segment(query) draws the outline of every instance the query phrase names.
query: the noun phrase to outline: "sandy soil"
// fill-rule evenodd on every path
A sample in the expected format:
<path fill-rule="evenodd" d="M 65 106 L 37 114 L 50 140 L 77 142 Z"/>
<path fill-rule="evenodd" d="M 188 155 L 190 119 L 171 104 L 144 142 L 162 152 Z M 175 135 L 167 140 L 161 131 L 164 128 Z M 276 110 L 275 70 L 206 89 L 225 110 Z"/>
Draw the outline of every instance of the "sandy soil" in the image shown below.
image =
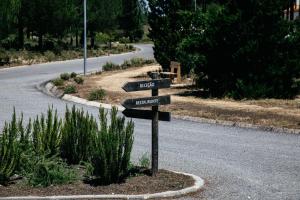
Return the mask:
<path fill-rule="evenodd" d="M 247 100 L 237 101 L 230 99 L 222 99 L 200 98 L 195 96 L 193 92 L 191 87 L 173 87 L 170 89 L 162 89 L 159 91 L 161 95 L 171 94 L 172 104 L 167 106 L 161 106 L 161 109 L 170 111 L 174 114 L 179 115 L 185 115 L 204 118 L 248 123 L 258 125 L 272 126 L 276 127 L 300 129 L 300 99 L 290 100 L 263 99 L 261 100 Z M 127 98 L 142 97 L 151 96 L 151 91 L 144 91 L 127 93 L 122 90 L 122 86 L 127 82 L 148 79 L 146 72 L 158 70 L 161 66 L 155 65 L 142 67 L 129 69 L 124 71 L 105 72 L 100 75 L 93 75 L 87 78 L 83 86 L 79 86 L 77 96 L 86 98 L 91 90 L 100 87 L 107 91 L 107 96 L 104 102 L 106 103 L 119 104 Z"/>

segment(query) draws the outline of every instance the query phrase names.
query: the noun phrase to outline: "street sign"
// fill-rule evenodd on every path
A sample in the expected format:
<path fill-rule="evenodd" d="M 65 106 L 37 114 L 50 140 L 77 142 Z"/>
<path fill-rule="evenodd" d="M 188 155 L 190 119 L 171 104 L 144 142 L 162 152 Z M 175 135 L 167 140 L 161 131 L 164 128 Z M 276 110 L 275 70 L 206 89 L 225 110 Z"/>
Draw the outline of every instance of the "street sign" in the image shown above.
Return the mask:
<path fill-rule="evenodd" d="M 171 100 L 170 95 L 166 95 L 168 96 L 157 96 L 142 98 L 132 99 L 128 99 L 124 101 L 122 105 L 126 108 L 128 109 L 133 108 L 144 107 L 155 106 L 166 105 L 171 103 Z"/>
<path fill-rule="evenodd" d="M 171 83 L 170 79 L 158 79 L 154 80 L 144 81 L 133 82 L 129 82 L 125 84 L 122 88 L 127 92 L 139 91 L 146 90 L 156 89 L 165 88 L 170 88 Z"/>
<path fill-rule="evenodd" d="M 152 176 L 156 176 L 158 172 L 158 166 L 159 134 L 158 121 L 171 121 L 171 114 L 167 112 L 159 112 L 159 105 L 166 105 L 171 103 L 171 99 L 170 95 L 164 96 L 158 96 L 160 88 L 170 88 L 171 83 L 170 79 L 158 79 L 158 74 L 158 72 L 151 73 L 151 80 L 147 81 L 130 82 L 125 84 L 122 88 L 127 92 L 146 90 L 152 90 L 152 97 L 129 99 L 125 100 L 122 105 L 126 108 L 123 112 L 124 115 L 128 117 L 134 118 L 151 119 L 152 121 L 152 155 L 151 164 L 152 172 L 151 170 Z M 138 108 L 140 107 L 152 107 L 152 110 L 137 110 L 131 108 Z"/>
<path fill-rule="evenodd" d="M 123 114 L 127 117 L 131 118 L 146 119 L 152 119 L 153 115 L 153 111 L 151 110 L 145 110 L 129 109 L 125 109 L 123 112 Z M 159 112 L 159 121 L 171 121 L 171 116 L 170 112 Z"/>

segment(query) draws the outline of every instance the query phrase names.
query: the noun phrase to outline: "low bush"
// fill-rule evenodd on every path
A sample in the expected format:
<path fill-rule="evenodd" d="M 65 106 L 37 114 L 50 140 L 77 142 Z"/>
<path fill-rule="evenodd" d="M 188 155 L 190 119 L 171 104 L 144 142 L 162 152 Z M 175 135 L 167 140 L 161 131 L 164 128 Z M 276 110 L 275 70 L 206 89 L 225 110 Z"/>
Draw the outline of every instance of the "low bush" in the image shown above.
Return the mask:
<path fill-rule="evenodd" d="M 40 157 L 36 162 L 33 167 L 32 171 L 33 172 L 28 175 L 28 183 L 33 186 L 38 186 L 47 187 L 51 185 L 55 185 L 66 184 L 71 183 L 77 179 L 77 178 L 76 174 L 74 170 L 67 166 L 67 164 L 60 159 L 56 157 L 50 158 Z"/>
<path fill-rule="evenodd" d="M 72 85 L 67 85 L 64 90 L 64 94 L 72 94 L 77 93 L 77 89 L 76 86 Z"/>
<path fill-rule="evenodd" d="M 2 185 L 6 185 L 9 181 L 9 179 L 13 174 L 18 167 L 20 158 L 21 156 L 21 151 L 19 143 L 20 129 L 17 122 L 15 110 L 12 117 L 12 121 L 10 123 L 6 123 L 3 130 L 2 135 L 0 135 L 0 184 Z"/>
<path fill-rule="evenodd" d="M 148 153 L 144 153 L 140 159 L 139 158 L 139 163 L 140 167 L 147 168 L 151 167 L 150 166 L 150 157 Z"/>
<path fill-rule="evenodd" d="M 81 77 L 75 77 L 74 80 L 77 84 L 83 84 L 84 83 L 84 79 Z"/>
<path fill-rule="evenodd" d="M 61 79 L 66 80 L 66 81 L 70 79 L 70 74 L 68 73 L 62 73 L 60 76 Z"/>
<path fill-rule="evenodd" d="M 102 109 L 99 110 L 100 121 L 99 126 L 93 116 L 73 106 L 72 110 L 66 109 L 64 120 L 59 119 L 57 113 L 52 107 L 48 109 L 47 114 L 38 116 L 33 122 L 29 121 L 25 129 L 23 125 L 23 116 L 18 120 L 14 111 L 11 123 L 6 123 L 0 138 L 0 184 L 5 185 L 9 183 L 10 177 L 14 174 L 22 175 L 29 184 L 35 187 L 38 186 L 46 187 L 52 185 L 65 184 L 77 180 L 76 174 L 83 174 L 75 171 L 71 165 L 85 163 L 86 174 L 90 174 L 98 183 L 105 184 L 116 183 L 121 181 L 129 175 L 130 157 L 132 149 L 134 125 L 132 121 L 125 124 L 125 118 L 117 117 L 117 109 L 113 108 L 111 112 L 110 125 L 108 124 L 107 113 Z"/>
<path fill-rule="evenodd" d="M 88 100 L 92 101 L 99 100 L 103 100 L 105 98 L 106 94 L 105 90 L 101 88 L 97 89 L 95 89 L 91 91 L 88 97 Z"/>
<path fill-rule="evenodd" d="M 97 129 L 97 124 L 95 120 L 92 116 L 87 113 L 86 114 L 81 110 L 76 109 L 74 105 L 71 111 L 67 106 L 66 110 L 64 122 L 62 128 L 62 137 L 60 149 L 61 149 L 61 157 L 66 160 L 68 164 L 78 164 L 82 161 L 88 161 L 91 153 L 93 149 L 93 144 L 95 136 Z"/>
<path fill-rule="evenodd" d="M 64 80 L 60 78 L 59 78 L 52 80 L 52 82 L 55 86 L 60 87 L 58 86 L 63 86 L 64 84 Z"/>
<path fill-rule="evenodd" d="M 0 50 L 0 66 L 8 65 L 10 62 L 10 58 L 8 54 L 7 54 L 5 50 Z"/>
<path fill-rule="evenodd" d="M 77 73 L 73 72 L 70 74 L 70 78 L 76 78 L 77 77 Z"/>
<path fill-rule="evenodd" d="M 46 51 L 44 54 L 46 61 L 50 62 L 55 60 L 56 59 L 56 55 L 51 51 Z"/>
<path fill-rule="evenodd" d="M 110 71 L 122 69 L 121 68 L 120 66 L 116 64 L 111 62 L 107 62 L 104 66 L 103 64 L 102 70 L 103 68 L 103 71 Z"/>
<path fill-rule="evenodd" d="M 99 109 L 100 125 L 99 130 L 96 135 L 95 142 L 95 147 L 91 161 L 94 169 L 93 174 L 97 179 L 100 184 L 106 184 L 117 183 L 124 180 L 124 179 L 128 174 L 130 163 L 130 159 L 134 137 L 133 135 L 134 129 L 134 125 L 132 121 L 128 122 L 125 127 L 125 117 L 117 117 L 118 110 L 114 107 L 111 111 L 110 121 L 110 125 L 108 125 L 107 118 L 107 112 L 102 108 Z"/>
<path fill-rule="evenodd" d="M 32 127 L 32 132 L 33 150 L 34 150 L 36 154 L 41 154 L 46 155 L 51 157 L 52 156 L 59 154 L 59 148 L 61 137 L 60 129 L 61 127 L 61 120 L 59 120 L 56 109 L 54 112 L 53 107 L 48 109 L 46 117 L 45 117 L 43 113 L 41 116 L 36 118 L 33 122 Z"/>

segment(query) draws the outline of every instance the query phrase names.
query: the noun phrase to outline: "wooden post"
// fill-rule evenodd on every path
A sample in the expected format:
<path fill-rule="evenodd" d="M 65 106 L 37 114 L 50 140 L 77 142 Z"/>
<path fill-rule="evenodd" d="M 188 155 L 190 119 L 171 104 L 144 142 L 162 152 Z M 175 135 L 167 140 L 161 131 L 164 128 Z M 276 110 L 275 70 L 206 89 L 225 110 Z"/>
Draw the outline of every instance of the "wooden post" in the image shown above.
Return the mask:
<path fill-rule="evenodd" d="M 159 107 L 157 106 L 152 106 L 153 115 L 152 120 L 152 176 L 156 176 L 156 175 L 158 171 L 158 136 L 159 132 L 158 128 L 159 112 L 158 113 Z M 152 96 L 158 96 L 158 89 L 152 89 Z M 158 73 L 152 73 L 152 79 L 158 79 Z"/>

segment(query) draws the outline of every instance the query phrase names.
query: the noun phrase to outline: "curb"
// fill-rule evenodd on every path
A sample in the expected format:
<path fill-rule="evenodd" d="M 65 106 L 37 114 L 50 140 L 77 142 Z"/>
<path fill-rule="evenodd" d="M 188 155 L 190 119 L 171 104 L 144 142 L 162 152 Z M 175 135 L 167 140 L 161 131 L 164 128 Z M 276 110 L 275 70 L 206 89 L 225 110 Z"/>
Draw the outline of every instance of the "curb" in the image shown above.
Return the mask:
<path fill-rule="evenodd" d="M 149 194 L 133 195 L 114 194 L 112 195 L 79 195 L 57 196 L 31 196 L 9 197 L 0 197 L 0 200 L 61 200 L 82 199 L 129 199 L 127 200 L 136 199 L 150 199 L 161 198 L 176 197 L 188 194 L 189 193 L 197 192 L 199 190 L 204 186 L 204 180 L 201 178 L 195 175 L 181 172 L 171 171 L 172 172 L 179 174 L 181 174 L 192 177 L 195 181 L 194 185 L 180 190 L 174 191 L 169 191 L 158 193 Z"/>
<path fill-rule="evenodd" d="M 250 129 L 266 131 L 280 133 L 296 134 L 300 134 L 300 129 L 295 129 L 281 128 L 269 126 L 263 126 L 244 123 L 219 120 L 208 119 L 204 118 L 185 116 L 173 115 L 174 118 L 177 119 L 195 122 L 203 123 L 216 124 L 226 126 L 245 128 L 250 128 Z M 60 92 L 59 91 L 56 86 L 54 86 L 51 82 L 47 81 L 36 87 L 40 90 L 50 96 L 60 98 L 66 101 L 67 101 L 80 104 L 100 108 L 98 107 L 102 107 L 106 109 L 111 109 L 113 105 L 114 106 L 118 108 L 118 110 L 122 112 L 125 108 L 123 106 L 117 105 L 106 104 L 93 101 L 89 101 L 85 99 L 66 94 L 65 95 Z"/>

